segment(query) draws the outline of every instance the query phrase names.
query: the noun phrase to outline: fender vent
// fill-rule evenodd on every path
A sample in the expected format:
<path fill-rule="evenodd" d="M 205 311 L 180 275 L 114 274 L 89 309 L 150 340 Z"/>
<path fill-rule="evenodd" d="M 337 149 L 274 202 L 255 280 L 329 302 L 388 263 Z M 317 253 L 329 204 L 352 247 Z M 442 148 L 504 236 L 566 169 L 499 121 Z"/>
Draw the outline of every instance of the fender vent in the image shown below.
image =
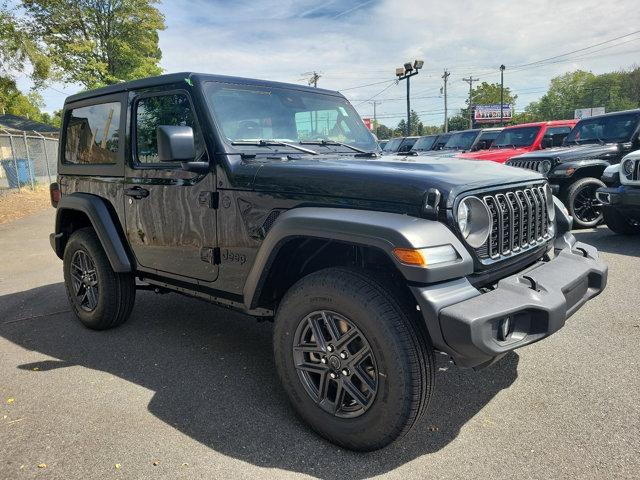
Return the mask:
<path fill-rule="evenodd" d="M 264 221 L 261 227 L 262 232 L 263 236 L 267 236 L 266 235 L 272 227 L 275 222 L 280 215 L 284 210 L 272 210 L 267 216 Z"/>

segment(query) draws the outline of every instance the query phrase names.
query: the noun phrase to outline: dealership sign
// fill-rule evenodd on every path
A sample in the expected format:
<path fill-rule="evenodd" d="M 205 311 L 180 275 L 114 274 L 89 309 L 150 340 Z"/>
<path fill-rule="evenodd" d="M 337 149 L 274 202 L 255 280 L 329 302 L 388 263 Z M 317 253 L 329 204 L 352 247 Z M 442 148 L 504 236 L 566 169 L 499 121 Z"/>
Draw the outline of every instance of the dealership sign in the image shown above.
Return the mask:
<path fill-rule="evenodd" d="M 478 105 L 474 106 L 474 121 L 477 123 L 496 123 L 501 121 L 501 113 L 500 104 L 492 104 L 490 105 Z M 509 121 L 512 117 L 512 106 L 509 104 L 503 104 L 502 113 L 502 120 Z"/>
<path fill-rule="evenodd" d="M 364 118 L 362 119 L 365 125 L 369 130 L 373 130 L 373 123 L 371 119 L 369 118 Z"/>

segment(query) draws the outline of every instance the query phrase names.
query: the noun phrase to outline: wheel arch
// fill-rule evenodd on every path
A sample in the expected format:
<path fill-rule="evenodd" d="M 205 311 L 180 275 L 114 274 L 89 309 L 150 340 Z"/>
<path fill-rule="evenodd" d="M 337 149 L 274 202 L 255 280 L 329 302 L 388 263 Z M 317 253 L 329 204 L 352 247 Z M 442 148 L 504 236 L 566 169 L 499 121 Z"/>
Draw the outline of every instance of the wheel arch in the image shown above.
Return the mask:
<path fill-rule="evenodd" d="M 127 244 L 124 240 L 124 234 L 112 206 L 96 195 L 84 193 L 75 193 L 62 197 L 58 205 L 56 214 L 55 231 L 52 237 L 52 245 L 58 257 L 63 258 L 65 247 L 72 232 L 80 228 L 91 227 L 95 231 L 114 271 L 119 273 L 132 272 L 134 268 L 134 263 Z"/>
<path fill-rule="evenodd" d="M 321 268 L 351 265 L 376 268 L 405 282 L 416 283 L 431 283 L 451 278 L 466 276 L 473 272 L 473 260 L 461 243 L 445 225 L 439 222 L 392 213 L 317 207 L 302 207 L 287 211 L 280 216 L 267 235 L 244 285 L 243 293 L 246 309 L 253 309 L 275 300 L 293 283 L 306 274 Z M 393 255 L 393 248 L 421 248 L 451 243 L 461 258 L 458 262 L 425 268 L 401 264 Z"/>

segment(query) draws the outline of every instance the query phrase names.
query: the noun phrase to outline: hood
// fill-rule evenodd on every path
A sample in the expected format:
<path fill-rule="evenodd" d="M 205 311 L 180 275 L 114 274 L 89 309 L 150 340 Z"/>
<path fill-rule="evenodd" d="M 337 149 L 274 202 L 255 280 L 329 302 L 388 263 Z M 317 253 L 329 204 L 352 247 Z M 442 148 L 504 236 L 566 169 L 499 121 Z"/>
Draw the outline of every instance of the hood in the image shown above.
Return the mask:
<path fill-rule="evenodd" d="M 520 147 L 516 148 L 497 148 L 475 152 L 471 152 L 460 155 L 460 158 L 479 160 L 486 160 L 500 163 L 504 163 L 511 158 L 525 153 L 529 152 L 531 147 Z"/>
<path fill-rule="evenodd" d="M 580 160 L 594 158 L 600 158 L 618 154 L 620 151 L 620 146 L 616 143 L 602 145 L 595 142 L 595 144 L 588 144 L 567 146 L 545 149 L 527 153 L 516 158 L 521 159 L 547 159 L 552 160 L 557 159 L 562 162 L 574 160 Z"/>
<path fill-rule="evenodd" d="M 428 189 L 437 188 L 449 205 L 455 196 L 464 191 L 481 188 L 543 179 L 540 175 L 532 171 L 507 167 L 496 163 L 424 156 L 387 156 L 375 159 L 347 157 L 314 157 L 306 156 L 288 160 L 260 162 L 253 181 L 253 190 L 292 196 L 311 196 L 323 197 L 323 202 L 336 203 L 343 199 L 365 200 L 372 202 L 406 204 L 421 207 Z"/>

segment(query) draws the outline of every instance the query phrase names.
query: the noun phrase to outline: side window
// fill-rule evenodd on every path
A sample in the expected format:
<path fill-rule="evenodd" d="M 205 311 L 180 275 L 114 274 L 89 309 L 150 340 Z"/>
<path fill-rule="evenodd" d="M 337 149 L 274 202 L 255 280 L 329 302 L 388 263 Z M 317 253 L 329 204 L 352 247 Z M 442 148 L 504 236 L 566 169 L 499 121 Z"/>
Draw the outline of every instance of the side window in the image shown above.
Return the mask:
<path fill-rule="evenodd" d="M 549 127 L 545 132 L 544 136 L 550 138 L 552 142 L 553 147 L 561 146 L 565 137 L 568 135 L 572 128 L 568 126 L 560 126 L 558 127 Z"/>
<path fill-rule="evenodd" d="M 119 144 L 120 110 L 120 103 L 113 102 L 71 109 L 68 113 L 65 136 L 65 152 L 64 159 L 65 163 L 74 164 L 116 164 Z"/>
<path fill-rule="evenodd" d="M 195 116 L 187 95 L 180 93 L 145 97 L 139 100 L 137 104 L 135 126 L 136 124 L 136 154 L 137 162 L 141 164 L 159 164 L 157 142 L 157 127 L 161 125 L 178 126 L 188 126 L 193 128 L 196 147 L 196 159 L 204 153 L 204 144 L 202 136 L 195 120 Z"/>

